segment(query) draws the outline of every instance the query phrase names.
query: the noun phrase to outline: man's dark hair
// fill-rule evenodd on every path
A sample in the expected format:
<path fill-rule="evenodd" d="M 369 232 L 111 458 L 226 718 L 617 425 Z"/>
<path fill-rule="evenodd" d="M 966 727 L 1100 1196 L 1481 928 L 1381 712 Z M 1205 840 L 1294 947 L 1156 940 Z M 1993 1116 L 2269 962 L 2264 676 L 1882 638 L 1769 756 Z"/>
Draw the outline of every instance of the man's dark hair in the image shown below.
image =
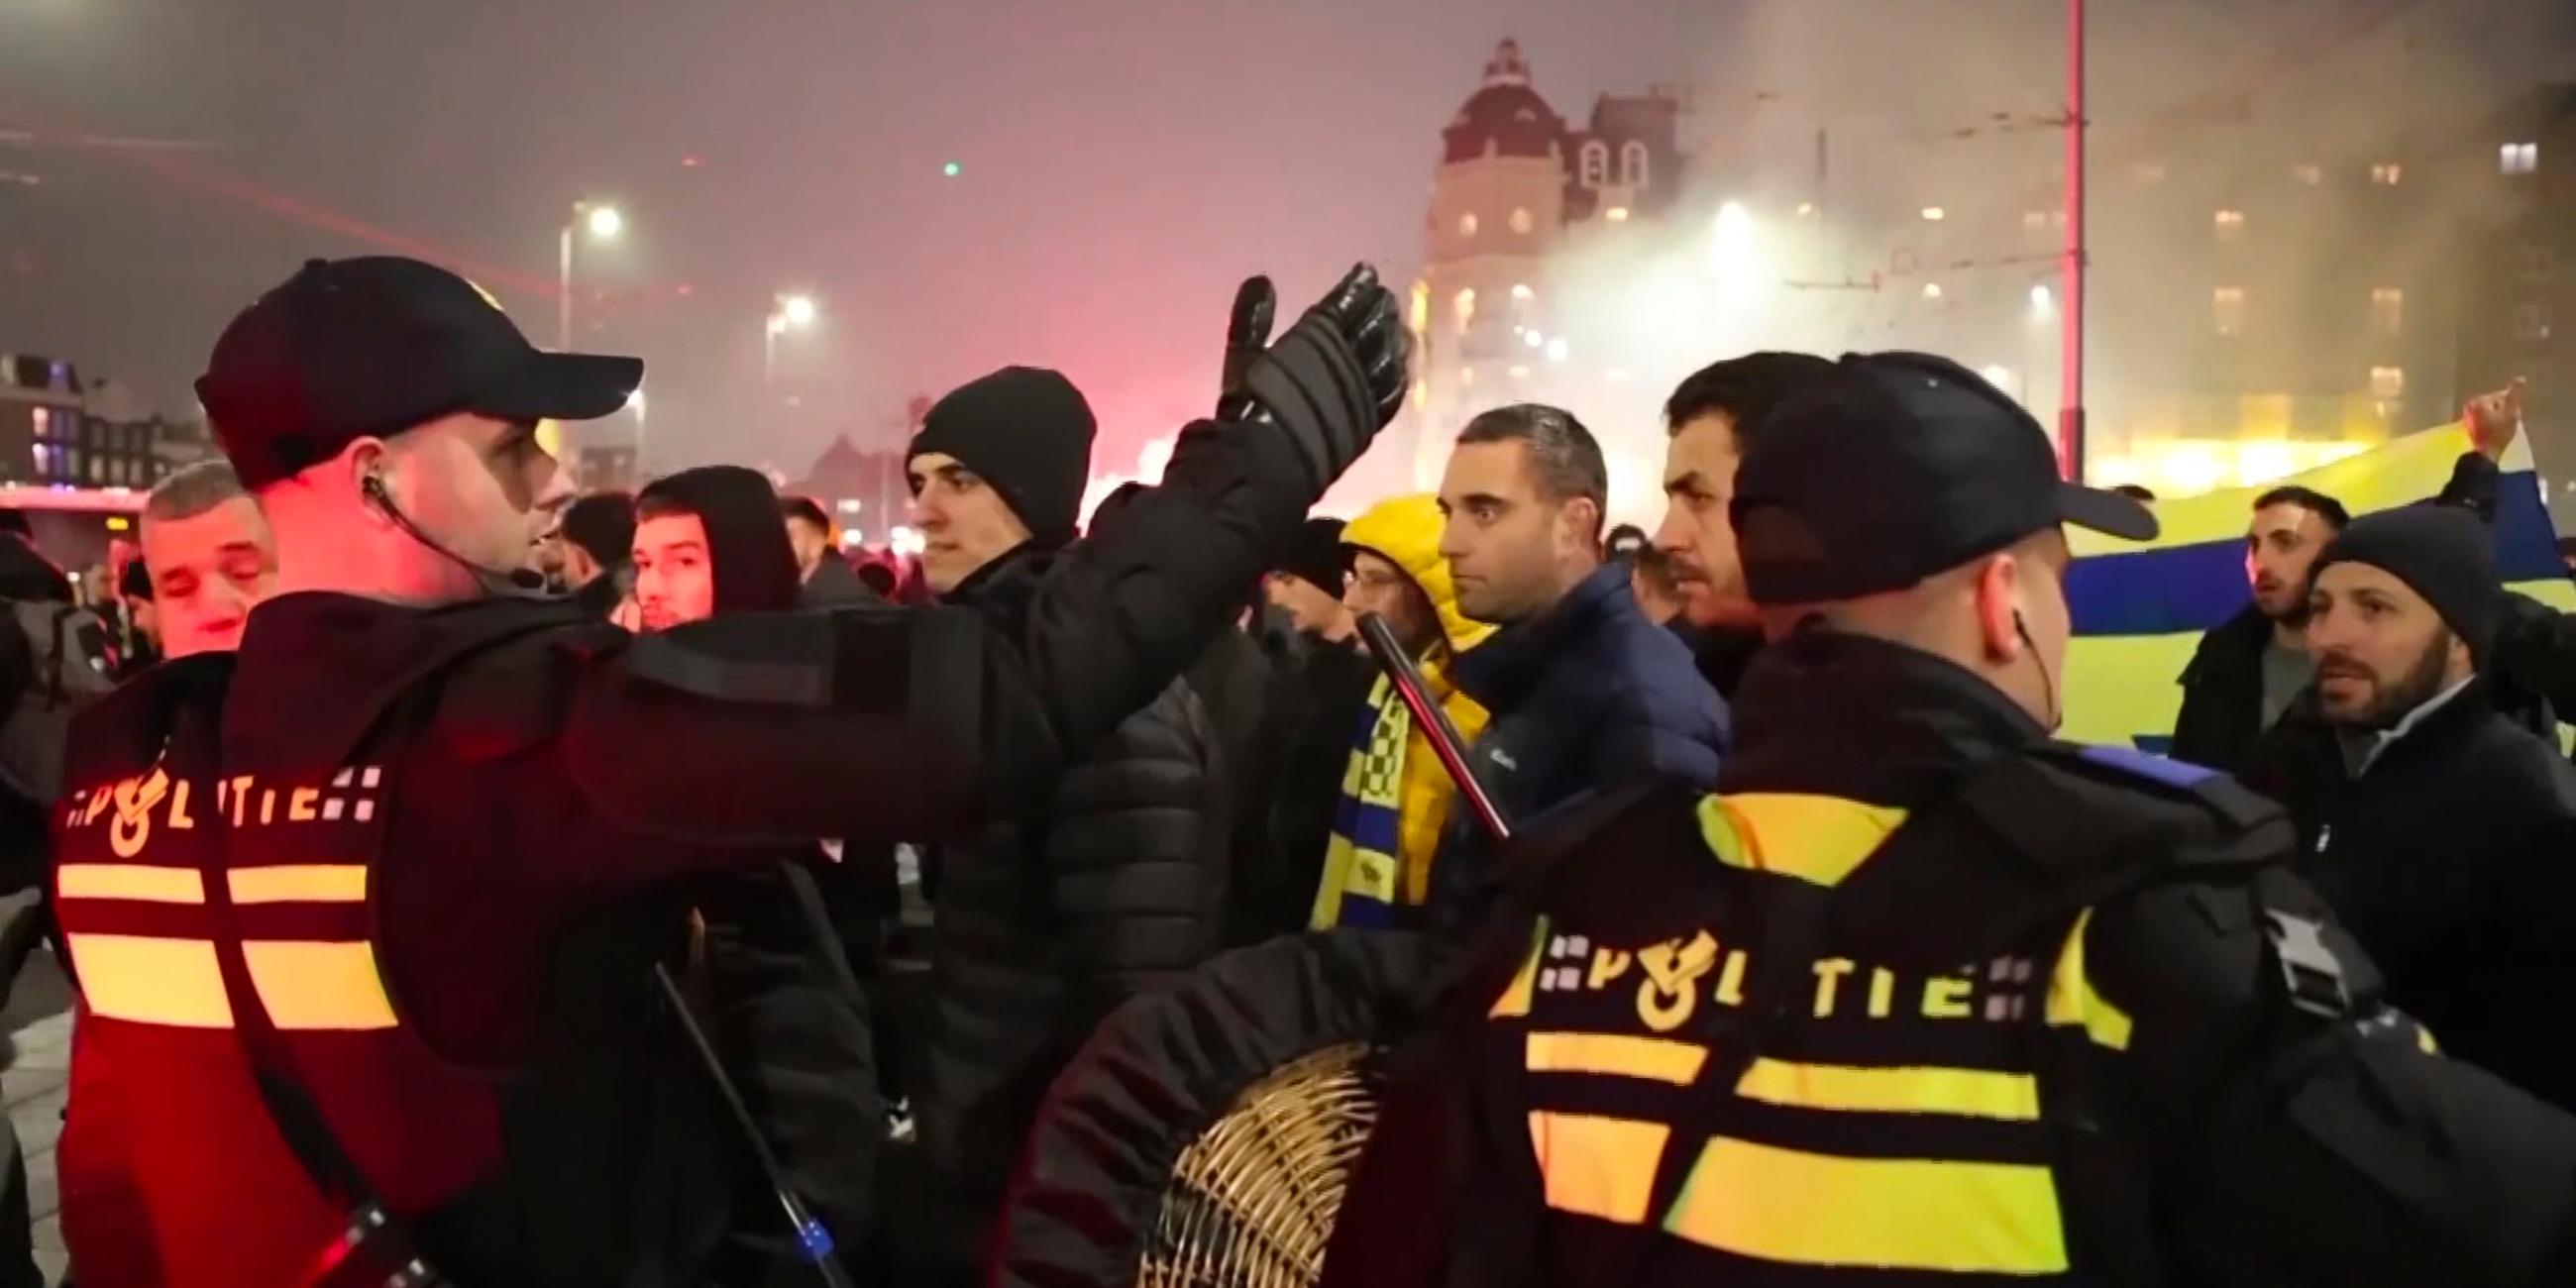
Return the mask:
<path fill-rule="evenodd" d="M 560 525 L 564 540 L 584 550 L 601 568 L 615 567 L 631 557 L 637 520 L 635 497 L 621 490 L 588 494 L 573 501 L 564 511 Z"/>
<path fill-rule="evenodd" d="M 820 503 L 813 498 L 799 495 L 782 495 L 779 504 L 782 519 L 803 520 L 830 534 L 835 526 L 829 514 Z"/>
<path fill-rule="evenodd" d="M 32 525 L 27 515 L 22 510 L 12 508 L 0 508 L 0 533 L 12 534 L 29 540 L 33 539 Z"/>
<path fill-rule="evenodd" d="M 2118 485 L 2110 490 L 2116 493 L 2143 502 L 2153 502 L 2157 500 L 2156 494 L 2150 489 L 2140 484 L 2130 483 Z"/>
<path fill-rule="evenodd" d="M 1668 433 L 1675 433 L 1692 421 L 1714 413 L 1723 413 L 1732 421 L 1739 450 L 1750 444 L 1750 436 L 1772 411 L 1805 386 L 1836 371 L 1834 364 L 1816 355 L 1781 351 L 1760 351 L 1713 363 L 1684 379 L 1669 398 L 1664 409 Z"/>
<path fill-rule="evenodd" d="M 1472 419 L 1456 439 L 1459 446 L 1520 441 L 1526 444 L 1541 496 L 1552 503 L 1588 497 L 1598 512 L 1606 510 L 1607 472 L 1602 452 L 1592 434 L 1568 411 L 1541 404 L 1514 404 L 1490 410 Z"/>
<path fill-rule="evenodd" d="M 1620 558 L 1641 558 L 1653 554 L 1653 545 L 1642 529 L 1632 524 L 1622 524 L 1610 530 L 1603 542 L 1605 554 Z"/>
<path fill-rule="evenodd" d="M 128 559 L 119 575 L 118 596 L 131 601 L 152 602 L 155 596 L 149 570 L 142 558 L 136 557 Z"/>
<path fill-rule="evenodd" d="M 2296 505 L 2309 511 L 2325 521 L 2332 530 L 2339 532 L 2350 524 L 2352 518 L 2344 505 L 2334 498 L 2302 486 L 2284 485 L 2267 491 L 2257 498 L 2252 508 L 2256 511 L 2283 504 Z"/>

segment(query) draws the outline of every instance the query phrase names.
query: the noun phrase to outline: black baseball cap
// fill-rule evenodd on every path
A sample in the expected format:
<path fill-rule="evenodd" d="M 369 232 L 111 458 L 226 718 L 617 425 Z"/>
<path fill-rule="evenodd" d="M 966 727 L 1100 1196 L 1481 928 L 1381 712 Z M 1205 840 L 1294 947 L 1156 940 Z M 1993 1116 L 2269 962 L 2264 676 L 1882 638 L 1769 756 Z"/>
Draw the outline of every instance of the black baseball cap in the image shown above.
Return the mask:
<path fill-rule="evenodd" d="M 2049 437 L 2029 413 L 1982 378 L 1951 360 L 1917 353 L 1848 354 L 1772 412 L 1741 463 L 1731 513 L 1748 591 L 1758 604 L 1828 603 L 1899 590 L 2064 522 L 2130 540 L 2152 540 L 2159 530 L 2152 514 L 2135 499 L 2062 481 Z"/>
<path fill-rule="evenodd" d="M 261 488 L 328 458 L 359 437 L 392 435 L 460 411 L 514 421 L 594 419 L 621 409 L 642 381 L 643 363 L 633 358 L 543 352 L 534 347 L 488 294 L 461 276 L 416 259 L 378 256 L 307 262 L 296 274 L 242 311 L 225 329 L 195 387 L 219 441 L 246 487 Z"/>

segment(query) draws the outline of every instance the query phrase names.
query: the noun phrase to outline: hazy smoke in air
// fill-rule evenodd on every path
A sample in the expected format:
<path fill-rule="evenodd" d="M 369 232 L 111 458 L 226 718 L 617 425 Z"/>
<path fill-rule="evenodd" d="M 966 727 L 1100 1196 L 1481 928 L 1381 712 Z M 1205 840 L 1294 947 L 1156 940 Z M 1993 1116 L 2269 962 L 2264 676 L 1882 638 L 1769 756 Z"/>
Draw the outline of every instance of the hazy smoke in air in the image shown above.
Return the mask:
<path fill-rule="evenodd" d="M 2373 414 L 2400 432 L 2447 418 L 2464 379 L 2456 340 L 2469 254 L 2490 217 L 2497 109 L 2570 70 L 2532 52 L 2560 47 L 2576 9 L 2521 0 L 2094 0 L 2090 49 L 2090 296 L 2087 395 L 2096 470 L 2133 471 L 2173 440 L 2335 438 Z M 1575 228 L 1535 285 L 1546 324 L 1513 397 L 1561 403 L 1593 425 L 1613 463 L 1613 514 L 1648 523 L 1660 512 L 1661 402 L 1683 375 L 1715 359 L 1754 349 L 1929 349 L 1979 369 L 2053 425 L 2058 392 L 2066 35 L 2057 0 L 1928 5 L 1902 0 L 1800 0 L 1710 12 L 1685 46 L 1712 52 L 1687 74 L 1689 184 L 1680 206 L 1656 220 Z M 2286 449 L 2248 448 L 2150 481 L 2211 487 L 2246 471 L 2306 465 Z M 1579 123 L 1595 89 L 1542 83 L 1537 88 Z M 2373 403 L 2374 367 L 2403 365 L 2403 390 Z"/>

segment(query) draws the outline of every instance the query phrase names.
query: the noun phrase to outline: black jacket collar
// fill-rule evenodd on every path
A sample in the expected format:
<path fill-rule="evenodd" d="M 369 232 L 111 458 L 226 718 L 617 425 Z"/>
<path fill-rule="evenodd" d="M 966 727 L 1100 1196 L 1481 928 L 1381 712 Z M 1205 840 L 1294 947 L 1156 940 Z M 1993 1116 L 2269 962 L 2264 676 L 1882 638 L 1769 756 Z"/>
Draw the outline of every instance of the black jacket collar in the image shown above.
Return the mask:
<path fill-rule="evenodd" d="M 2256 604 L 2249 602 L 2228 620 L 2204 635 L 2183 678 L 2188 683 L 2205 675 L 2223 672 L 2231 675 L 2259 677 L 2262 653 L 2273 637 L 2276 625 Z"/>
<path fill-rule="evenodd" d="M 1537 617 L 1507 626 L 1478 646 L 1458 656 L 1456 679 L 1460 688 L 1490 711 L 1513 709 L 1573 642 L 1627 615 L 1644 624 L 1642 611 L 1637 607 L 1625 564 L 1612 561 L 1595 570 Z"/>
<path fill-rule="evenodd" d="M 2044 741 L 2043 726 L 1990 684 L 1946 659 L 1895 643 L 1813 627 L 1803 629 L 1757 654 L 1734 701 L 1738 750 L 1726 763 L 1718 784 L 1721 792 L 1790 792 L 1838 795 L 1884 804 L 1914 804 L 1966 767 Z"/>
<path fill-rule="evenodd" d="M 267 600 L 250 613 L 233 671 L 224 713 L 226 763 L 247 772 L 326 768 L 353 752 L 392 702 L 457 658 L 487 645 L 534 631 L 597 623 L 571 598 L 492 598 L 427 610 L 333 592 L 296 592 Z M 600 627 L 621 640 L 624 632 Z"/>
<path fill-rule="evenodd" d="M 1765 638 L 1758 629 L 1747 627 L 1700 628 L 1678 617 L 1669 627 L 1691 649 L 1698 672 L 1720 695 L 1732 703 L 1754 659 L 1765 645 Z"/>

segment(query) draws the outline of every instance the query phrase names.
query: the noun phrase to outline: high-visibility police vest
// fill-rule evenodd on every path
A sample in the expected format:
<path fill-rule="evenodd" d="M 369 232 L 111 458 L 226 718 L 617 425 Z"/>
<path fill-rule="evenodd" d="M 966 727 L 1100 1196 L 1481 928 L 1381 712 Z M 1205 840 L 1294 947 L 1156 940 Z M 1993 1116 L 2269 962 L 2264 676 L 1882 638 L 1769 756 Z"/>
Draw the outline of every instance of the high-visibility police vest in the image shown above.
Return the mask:
<path fill-rule="evenodd" d="M 369 900 L 394 767 L 371 753 L 352 763 L 275 776 L 225 774 L 219 767 L 215 731 L 229 659 L 211 658 L 174 664 L 114 695 L 81 725 L 56 828 L 55 908 L 88 1014 L 76 1040 L 94 1045 L 116 1081 L 116 1160 L 65 1160 L 68 1167 L 124 1173 L 146 1210 L 170 1285 L 262 1287 L 307 1282 L 338 1242 L 348 1211 L 341 1196 L 324 1196 L 269 1116 L 237 1027 L 257 1007 L 277 1032 L 297 1076 L 350 1158 L 397 1216 L 422 1214 L 459 1194 L 499 1166 L 498 1108 L 489 1087 L 444 1066 L 405 1029 L 379 972 Z M 227 988 L 217 944 L 232 925 L 252 997 Z"/>
<path fill-rule="evenodd" d="M 1741 794 L 1704 798 L 1692 815 L 1669 794 L 1653 823 L 1591 852 L 1638 856 L 1614 873 L 1587 873 L 1591 897 L 1560 898 L 1539 921 L 1520 970 L 1491 1006 L 1488 1050 L 1507 1086 L 1488 1132 L 1518 1134 L 1503 1118 L 1521 1111 L 1546 1209 L 1547 1281 L 1555 1284 L 2156 1283 L 2149 1206 L 2130 1189 L 2145 1172 L 2130 1141 L 2095 1117 L 2131 1043 L 2133 1019 L 2098 991 L 2085 959 L 2093 913 L 2079 903 L 2025 925 L 1996 950 L 1964 964 L 1906 952 L 1903 920 L 1855 938 L 1829 897 L 1908 822 L 1907 811 L 1817 794 Z M 1925 920 L 1920 938 L 1937 941 L 1949 925 Z"/>

